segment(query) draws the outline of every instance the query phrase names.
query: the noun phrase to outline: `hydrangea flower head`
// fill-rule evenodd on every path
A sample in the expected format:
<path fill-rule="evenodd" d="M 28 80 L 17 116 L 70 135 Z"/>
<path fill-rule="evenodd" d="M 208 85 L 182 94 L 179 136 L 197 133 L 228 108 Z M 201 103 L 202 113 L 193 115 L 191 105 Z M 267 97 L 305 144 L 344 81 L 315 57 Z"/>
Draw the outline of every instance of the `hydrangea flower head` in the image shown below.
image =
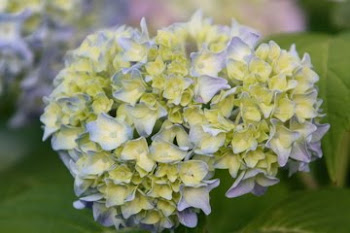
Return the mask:
<path fill-rule="evenodd" d="M 260 195 L 270 186 L 278 182 L 276 176 L 280 167 L 288 167 L 292 173 L 299 170 L 306 170 L 309 162 L 321 156 L 320 140 L 328 129 L 329 125 L 319 124 L 321 101 L 317 99 L 317 90 L 314 85 L 319 78 L 312 68 L 307 54 L 301 60 L 293 46 L 290 51 L 283 50 L 273 42 L 257 46 L 258 34 L 251 29 L 234 22 L 231 27 L 212 24 L 211 19 L 203 18 L 199 11 L 187 22 L 174 24 L 157 32 L 156 36 L 150 37 L 144 20 L 141 21 L 141 30 L 124 26 L 114 29 L 103 30 L 87 37 L 78 49 L 69 52 L 66 59 L 66 66 L 55 79 L 55 90 L 45 99 L 47 106 L 41 120 L 44 125 L 44 140 L 52 135 L 52 147 L 58 152 L 75 179 L 74 188 L 79 199 L 75 204 L 76 208 L 92 207 L 95 220 L 106 226 L 114 225 L 117 229 L 125 227 L 140 227 L 155 232 L 174 228 L 180 224 L 190 227 L 197 226 L 197 213 L 210 214 L 209 192 L 219 185 L 219 180 L 213 178 L 216 169 L 227 169 L 234 180 L 232 187 L 227 191 L 227 197 L 234 197 L 249 193 Z"/>

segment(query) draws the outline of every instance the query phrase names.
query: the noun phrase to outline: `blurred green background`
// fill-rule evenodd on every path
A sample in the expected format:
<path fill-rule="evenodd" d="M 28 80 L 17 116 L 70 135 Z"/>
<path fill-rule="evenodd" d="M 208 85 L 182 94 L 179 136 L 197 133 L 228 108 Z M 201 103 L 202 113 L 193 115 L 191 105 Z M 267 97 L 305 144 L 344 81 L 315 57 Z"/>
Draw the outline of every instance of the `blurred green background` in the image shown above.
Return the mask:
<path fill-rule="evenodd" d="M 326 104 L 327 117 L 325 121 L 331 123 L 332 129 L 324 140 L 326 156 L 312 164 L 310 173 L 300 173 L 289 178 L 284 170 L 280 174 L 281 182 L 273 187 L 262 197 L 256 197 L 250 194 L 234 199 L 224 198 L 224 193 L 232 182 L 224 172 L 220 172 L 216 175 L 221 178 L 222 185 L 213 191 L 211 197 L 212 213 L 204 224 L 209 233 L 258 232 L 350 232 L 350 219 L 349 162 L 350 96 L 350 33 L 350 1 L 304 0 L 299 1 L 287 0 L 253 0 L 249 1 L 241 0 L 206 0 L 202 1 L 196 0 L 165 1 L 157 0 L 130 0 L 129 16 L 124 19 L 126 24 L 138 24 L 141 17 L 145 16 L 153 30 L 177 20 L 187 18 L 197 9 L 201 7 L 207 16 L 213 16 L 216 22 L 229 23 L 232 18 L 237 18 L 241 23 L 254 27 L 263 32 L 264 40 L 275 39 L 282 47 L 287 48 L 294 42 L 300 52 L 309 52 L 316 70 L 320 75 L 320 93 Z M 72 202 L 76 199 L 73 190 L 73 180 L 56 153 L 52 151 L 50 143 L 41 141 L 42 133 L 41 126 L 37 116 L 32 116 L 33 120 L 31 124 L 15 129 L 8 127 L 8 121 L 15 110 L 14 92 L 9 92 L 0 98 L 0 232 L 8 233 L 27 232 L 33 233 L 48 232 L 92 232 L 114 232 L 114 230 L 103 228 L 94 222 L 90 211 L 73 209 Z M 206 232 L 203 227 L 193 230 L 181 229 L 177 232 Z"/>

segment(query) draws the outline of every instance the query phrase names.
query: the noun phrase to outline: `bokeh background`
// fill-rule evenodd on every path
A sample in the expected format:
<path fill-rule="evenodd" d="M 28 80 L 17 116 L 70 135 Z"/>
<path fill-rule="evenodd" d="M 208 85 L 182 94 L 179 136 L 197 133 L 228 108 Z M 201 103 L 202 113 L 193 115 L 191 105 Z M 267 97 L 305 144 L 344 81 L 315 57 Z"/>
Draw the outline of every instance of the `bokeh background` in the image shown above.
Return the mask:
<path fill-rule="evenodd" d="M 17 25 L 17 21 L 8 17 L 9 5 L 16 4 L 25 8 L 26 0 L 0 0 L 0 79 L 2 89 L 0 98 L 0 232 L 110 232 L 94 223 L 90 212 L 86 210 L 82 211 L 75 210 L 72 206 L 74 199 L 72 179 L 56 153 L 52 151 L 49 142 L 41 142 L 42 133 L 39 117 L 42 111 L 42 97 L 51 92 L 51 82 L 59 70 L 64 66 L 63 59 L 65 52 L 76 47 L 87 34 L 102 28 L 125 24 L 137 26 L 144 16 L 151 32 L 156 33 L 157 29 L 173 22 L 187 20 L 197 9 L 202 9 L 205 15 L 212 17 L 216 23 L 229 24 L 233 18 L 241 23 L 256 29 L 262 33 L 264 41 L 281 34 L 290 33 L 296 34 L 309 33 L 320 35 L 340 35 L 350 29 L 350 1 L 344 0 L 191 0 L 79 0 L 77 5 L 43 13 L 36 13 L 31 20 L 34 29 L 22 22 L 15 27 L 17 31 L 10 31 L 6 25 L 11 22 Z M 337 186 L 327 172 L 325 158 L 313 163 L 310 173 L 302 173 L 289 178 L 286 173 L 281 172 L 281 183 L 273 187 L 262 197 L 247 195 L 231 200 L 223 198 L 225 191 L 231 185 L 231 181 L 222 179 L 222 185 L 212 193 L 212 212 L 207 223 L 209 232 L 216 233 L 234 232 L 249 223 L 257 215 L 264 214 L 289 195 L 300 190 L 317 190 Z M 16 72 L 9 74 L 8 59 L 18 55 L 18 46 L 13 49 L 9 44 L 12 40 L 26 44 L 31 52 L 32 60 L 25 68 L 19 67 L 22 63 L 16 59 L 11 65 Z M 346 176 L 340 186 L 349 186 Z M 289 46 L 288 42 L 282 40 L 282 45 Z M 5 39 L 13 32 L 11 39 Z M 348 156 L 347 147 L 343 152 Z M 66 1 L 57 1 L 64 5 Z M 306 197 L 305 203 L 310 203 Z"/>

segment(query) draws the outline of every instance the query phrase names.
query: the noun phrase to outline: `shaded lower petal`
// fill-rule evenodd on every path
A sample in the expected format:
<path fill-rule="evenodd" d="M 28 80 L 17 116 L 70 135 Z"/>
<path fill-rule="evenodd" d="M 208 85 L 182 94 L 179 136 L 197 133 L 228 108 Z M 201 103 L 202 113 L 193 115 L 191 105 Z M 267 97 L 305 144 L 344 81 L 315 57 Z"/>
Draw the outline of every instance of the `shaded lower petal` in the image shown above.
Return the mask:
<path fill-rule="evenodd" d="M 319 141 L 317 142 L 310 143 L 309 142 L 308 147 L 316 156 L 316 157 L 321 158 L 323 156 L 323 152 L 321 146 L 321 141 Z"/>
<path fill-rule="evenodd" d="M 177 215 L 179 219 L 179 222 L 183 225 L 187 227 L 193 228 L 197 226 L 198 220 L 197 214 L 190 209 L 192 208 L 188 208 L 184 210 L 179 212 L 178 213 Z"/>
<path fill-rule="evenodd" d="M 311 160 L 311 155 L 308 149 L 305 141 L 298 141 L 293 144 L 292 149 L 290 156 L 292 158 L 301 161 L 306 162 L 310 162 Z"/>
<path fill-rule="evenodd" d="M 255 183 L 253 178 L 249 178 L 251 179 L 241 180 L 239 182 L 235 182 L 226 193 L 226 197 L 231 198 L 237 197 L 252 192 L 253 188 L 254 190 Z"/>
<path fill-rule="evenodd" d="M 100 203 L 94 202 L 92 207 L 94 220 L 98 222 L 102 225 L 106 227 L 109 227 L 114 225 L 114 221 L 113 219 L 117 213 L 115 208 L 107 208 L 104 204 Z"/>
<path fill-rule="evenodd" d="M 269 176 L 268 176 L 264 174 L 260 174 L 255 178 L 255 182 L 259 185 L 263 187 L 266 187 L 274 185 L 278 183 L 279 181 L 280 180 L 275 177 Z"/>
<path fill-rule="evenodd" d="M 329 130 L 330 126 L 329 124 L 316 124 L 318 123 L 315 124 L 317 128 L 315 132 L 313 132 L 312 137 L 312 138 L 311 142 L 315 142 L 320 141 L 327 132 Z"/>
<path fill-rule="evenodd" d="M 257 196 L 261 196 L 266 192 L 267 188 L 268 187 L 264 187 L 258 184 L 255 184 L 254 189 L 252 191 L 253 194 Z"/>
<path fill-rule="evenodd" d="M 185 202 L 189 204 L 188 205 L 192 207 L 201 209 L 206 215 L 210 214 L 211 210 L 210 204 L 209 201 L 209 192 L 207 188 L 207 187 L 194 188 L 186 187 L 182 190 L 182 197 Z"/>

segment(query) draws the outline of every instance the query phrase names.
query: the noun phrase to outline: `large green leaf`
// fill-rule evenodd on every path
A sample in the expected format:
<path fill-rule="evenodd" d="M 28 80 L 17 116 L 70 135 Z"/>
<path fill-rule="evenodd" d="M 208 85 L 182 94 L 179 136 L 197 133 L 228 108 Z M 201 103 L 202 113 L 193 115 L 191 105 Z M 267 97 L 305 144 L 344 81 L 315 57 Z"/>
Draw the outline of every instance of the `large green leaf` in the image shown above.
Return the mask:
<path fill-rule="evenodd" d="M 77 233 L 81 232 L 88 233 L 104 233 L 117 232 L 112 228 L 105 228 L 94 221 L 90 210 L 77 210 L 73 208 L 72 203 L 76 199 L 73 190 L 73 179 L 63 164 L 59 159 L 57 154 L 51 150 L 49 143 L 41 143 L 41 133 L 39 124 L 35 124 L 30 128 L 11 131 L 0 128 L 0 139 L 4 140 L 0 144 L 7 147 L 1 147 L 1 153 L 17 153 L 21 154 L 17 164 L 10 169 L 0 172 L 0 181 L 1 185 L 0 194 L 0 232 L 24 233 Z M 134 230 L 122 230 L 120 233 L 145 233 L 144 231 Z M 5 131 L 9 138 L 1 138 Z M 0 157 L 5 154 L 0 153 Z"/>
<path fill-rule="evenodd" d="M 335 36 L 331 36 L 318 34 L 283 35 L 270 38 L 278 42 L 282 47 L 287 48 L 293 43 L 297 45 L 297 50 L 303 53 L 307 52 L 311 55 L 311 59 L 315 69 L 320 76 L 320 80 L 318 84 L 320 96 L 324 101 L 323 108 L 327 115 L 323 121 L 331 123 L 331 129 L 326 135 L 323 141 L 323 149 L 330 177 L 334 183 L 340 186 L 344 185 L 347 172 L 349 154 L 348 149 L 349 141 L 350 119 L 350 33 Z"/>
<path fill-rule="evenodd" d="M 91 215 L 85 211 L 83 212 L 78 212 L 73 209 L 71 204 L 67 200 L 73 199 L 70 186 L 68 185 L 57 185 L 53 182 L 51 185 L 47 184 L 43 185 L 35 185 L 35 188 L 28 187 L 23 187 L 19 190 L 16 188 L 11 188 L 18 190 L 0 201 L 0 228 L 1 232 L 55 232 L 59 233 L 64 232 L 84 232 L 88 233 L 99 232 L 106 232 L 91 220 Z"/>
<path fill-rule="evenodd" d="M 244 228 L 240 233 L 333 233 L 348 233 L 350 229 L 350 190 L 345 190 L 339 189 L 337 190 L 328 190 L 308 192 L 301 192 L 290 195 L 287 199 L 279 203 L 259 216 Z"/>
<path fill-rule="evenodd" d="M 318 0 L 317 1 L 313 0 L 299 0 L 300 5 L 305 13 L 305 16 L 308 22 L 308 30 L 313 31 L 331 33 L 338 31 L 339 28 L 335 27 L 332 16 L 337 5 L 340 5 L 340 1 Z"/>
<path fill-rule="evenodd" d="M 49 145 L 40 141 L 41 134 L 39 125 L 35 124 L 32 128 L 10 131 L 2 129 L 1 132 L 6 132 L 9 136 L 3 143 L 6 147 L 1 148 L 1 153 L 20 153 L 18 164 L 10 169 L 0 173 L 0 181 L 1 185 L 0 194 L 0 232 L 10 232 L 15 233 L 24 232 L 28 233 L 53 232 L 106 232 L 104 229 L 94 222 L 89 211 L 77 211 L 72 206 L 74 195 L 72 189 L 72 179 L 55 153 L 51 152 Z M 9 145 L 5 145 L 6 141 Z"/>
<path fill-rule="evenodd" d="M 210 233 L 232 232 L 240 229 L 262 212 L 285 198 L 292 190 L 301 188 L 300 184 L 297 183 L 296 177 L 292 177 L 291 179 L 286 179 L 286 177 L 281 177 L 281 182 L 273 187 L 270 187 L 264 195 L 259 197 L 251 194 L 244 195 L 240 197 L 230 199 L 225 197 L 225 193 L 233 183 L 233 180 L 230 176 L 227 171 L 218 171 L 217 177 L 221 179 L 220 186 L 215 189 L 211 192 L 211 200 L 212 212 L 208 217 L 208 222 L 207 226 Z"/>

